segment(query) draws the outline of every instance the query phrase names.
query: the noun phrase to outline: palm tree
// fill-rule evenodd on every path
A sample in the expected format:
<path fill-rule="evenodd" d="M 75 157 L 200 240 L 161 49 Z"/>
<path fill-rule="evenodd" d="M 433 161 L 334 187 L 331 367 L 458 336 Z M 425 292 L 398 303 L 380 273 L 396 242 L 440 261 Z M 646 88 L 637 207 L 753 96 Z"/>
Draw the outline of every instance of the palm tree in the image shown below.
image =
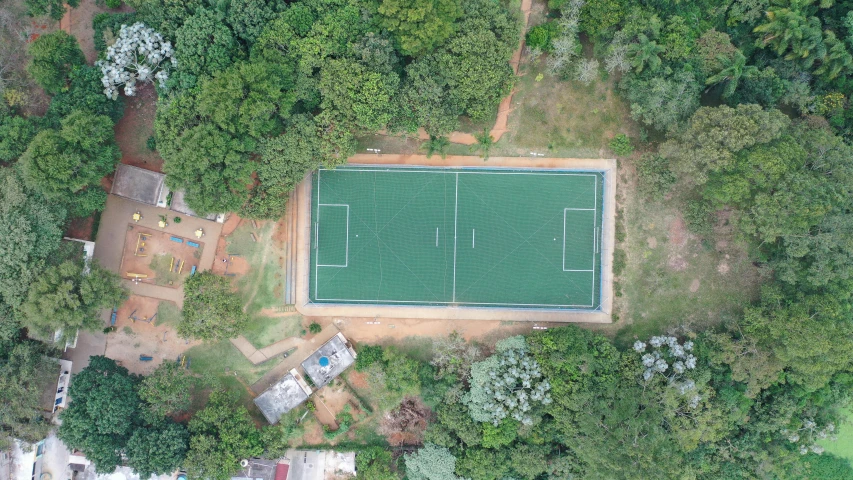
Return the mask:
<path fill-rule="evenodd" d="M 637 73 L 641 73 L 647 64 L 652 72 L 661 66 L 661 62 L 659 55 L 665 51 L 665 47 L 657 44 L 655 40 L 651 40 L 644 34 L 640 34 L 637 38 L 638 42 L 629 45 L 628 52 L 631 62 Z"/>
<path fill-rule="evenodd" d="M 827 30 L 824 33 L 824 43 L 826 47 L 827 53 L 821 60 L 821 65 L 813 72 L 827 80 L 833 80 L 842 72 L 850 72 L 853 62 L 853 58 L 846 48 L 845 43 L 837 38 L 834 32 Z"/>
<path fill-rule="evenodd" d="M 473 149 L 480 150 L 481 156 L 485 161 L 489 159 L 490 151 L 495 142 L 494 138 L 486 128 L 481 134 L 474 134 L 477 142 Z"/>
<path fill-rule="evenodd" d="M 447 137 L 439 136 L 430 136 L 430 139 L 425 143 L 425 147 L 427 151 L 427 158 L 431 158 L 432 155 L 436 153 L 440 154 L 440 155 L 443 160 L 446 156 L 445 149 L 450 143 Z"/>
<path fill-rule="evenodd" d="M 773 8 L 766 12 L 767 22 L 756 27 L 753 32 L 765 34 L 757 38 L 756 45 L 763 48 L 770 46 L 777 54 L 788 60 L 801 60 L 804 67 L 809 68 L 816 59 L 821 59 L 826 53 L 820 19 L 816 17 L 806 17 L 800 10 L 800 5 L 796 2 L 792 2 L 792 8 Z"/>
<path fill-rule="evenodd" d="M 737 50 L 732 58 L 730 58 L 720 54 L 717 58 L 723 67 L 718 73 L 710 77 L 706 81 L 706 85 L 711 85 L 726 82 L 723 92 L 723 97 L 730 97 L 736 90 L 742 78 L 750 78 L 756 76 L 759 72 L 758 68 L 752 65 L 747 65 L 747 59 L 740 50 Z"/>

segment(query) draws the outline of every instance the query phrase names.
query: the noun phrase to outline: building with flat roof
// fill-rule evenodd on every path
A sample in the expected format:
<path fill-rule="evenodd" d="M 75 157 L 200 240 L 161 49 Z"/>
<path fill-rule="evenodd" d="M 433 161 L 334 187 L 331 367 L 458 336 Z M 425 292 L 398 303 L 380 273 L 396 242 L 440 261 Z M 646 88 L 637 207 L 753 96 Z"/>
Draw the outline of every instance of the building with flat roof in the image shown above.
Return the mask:
<path fill-rule="evenodd" d="M 278 422 L 280 417 L 307 400 L 312 392 L 310 388 L 295 369 L 291 369 L 290 372 L 282 377 L 274 384 L 253 400 L 270 424 L 274 424 Z"/>
<path fill-rule="evenodd" d="M 317 388 L 321 388 L 329 383 L 355 362 L 356 357 L 356 353 L 340 331 L 305 360 L 301 364 L 304 371 L 310 378 Z"/>

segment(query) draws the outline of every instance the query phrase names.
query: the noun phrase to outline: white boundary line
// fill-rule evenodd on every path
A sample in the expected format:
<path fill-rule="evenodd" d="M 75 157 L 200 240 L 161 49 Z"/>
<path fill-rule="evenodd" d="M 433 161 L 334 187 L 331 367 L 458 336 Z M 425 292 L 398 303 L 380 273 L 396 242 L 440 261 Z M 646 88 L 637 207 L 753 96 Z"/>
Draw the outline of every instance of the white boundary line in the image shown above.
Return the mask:
<path fill-rule="evenodd" d="M 319 206 L 317 209 L 317 217 L 315 220 L 317 224 L 317 235 L 315 239 L 317 245 L 317 249 L 315 253 L 315 273 L 314 277 L 315 283 L 315 288 L 314 293 L 315 297 L 319 298 L 318 282 L 319 274 L 319 266 L 318 268 L 317 263 L 319 252 L 318 245 L 319 247 L 319 225 L 320 217 Z M 318 169 L 317 174 L 317 203 L 320 204 L 320 198 L 321 176 L 322 169 Z M 311 209 L 313 212 L 313 205 Z M 310 264 L 309 266 L 309 272 L 310 270 Z"/>
<path fill-rule="evenodd" d="M 583 269 L 565 269 L 565 256 L 567 236 L 566 233 L 566 211 L 595 211 L 595 209 L 564 208 L 563 235 L 563 250 L 562 267 L 564 272 L 594 272 L 595 264 L 595 257 L 597 241 L 596 236 L 597 229 L 595 227 L 596 220 L 595 218 L 597 214 L 593 213 L 594 226 L 593 229 L 593 251 L 592 266 L 593 270 Z"/>
<path fill-rule="evenodd" d="M 458 171 L 456 174 L 455 198 L 454 219 L 454 250 L 453 273 L 452 301 L 451 303 L 455 302 L 456 271 L 457 233 L 458 205 Z"/>
<path fill-rule="evenodd" d="M 377 305 L 381 305 L 385 303 L 395 303 L 410 304 L 420 306 L 439 305 L 490 305 L 513 306 L 529 307 L 533 306 L 552 307 L 581 307 L 590 308 L 594 306 L 593 304 L 587 305 L 568 305 L 544 304 L 501 303 L 477 302 L 447 302 L 423 300 L 361 300 L 339 299 L 333 299 L 324 298 L 322 299 L 315 299 L 315 301 L 337 301 L 350 303 L 351 302 L 361 303 L 370 302 Z"/>
<path fill-rule="evenodd" d="M 594 203 L 593 203 L 595 212 L 593 213 L 594 219 L 593 231 L 594 239 L 593 237 L 594 242 L 592 258 L 592 265 L 593 273 L 592 271 L 591 296 L 591 304 L 595 305 L 595 260 L 595 246 L 596 240 L 595 233 L 597 229 L 597 221 L 598 217 L 597 210 L 597 192 L 598 178 L 594 183 Z M 602 184 L 605 179 L 601 178 Z"/>
<path fill-rule="evenodd" d="M 475 236 L 476 230 L 474 229 L 472 229 L 472 248 L 475 248 Z"/>
<path fill-rule="evenodd" d="M 318 220 L 317 224 L 319 227 L 319 211 L 320 207 L 345 207 L 347 212 L 346 225 L 346 235 L 345 258 L 345 265 L 323 264 L 319 264 L 319 249 L 317 249 L 316 267 L 331 267 L 346 268 L 348 265 L 348 245 L 349 231 L 350 205 L 346 204 L 318 204 Z M 317 239 L 319 238 L 319 229 L 317 229 Z M 317 246 L 319 246 L 319 241 L 317 240 Z"/>
<path fill-rule="evenodd" d="M 519 175 L 560 176 L 579 176 L 596 177 L 596 173 L 543 173 L 519 171 L 497 171 L 491 170 L 487 172 L 445 170 L 441 168 L 432 168 L 428 170 L 405 168 L 357 168 L 342 167 L 335 169 L 328 169 L 322 168 L 317 171 L 355 171 L 353 172 L 365 171 L 379 173 L 421 173 L 444 174 L 462 174 L 485 175 Z M 460 167 L 451 167 L 455 169 Z"/>
<path fill-rule="evenodd" d="M 477 305 L 562 308 L 595 308 L 595 250 L 596 240 L 594 237 L 593 265 L 593 270 L 567 270 L 563 268 L 563 272 L 592 272 L 592 296 L 590 305 L 529 304 L 485 302 L 457 302 L 455 298 L 458 204 L 458 184 L 459 174 L 503 175 L 578 176 L 594 177 L 594 208 L 564 208 L 563 267 L 565 267 L 565 219 L 567 210 L 584 211 L 594 211 L 594 236 L 597 229 L 597 193 L 598 173 L 540 173 L 519 171 L 505 172 L 442 171 L 401 168 L 372 168 L 360 169 L 343 167 L 338 169 L 330 169 L 318 168 L 318 176 L 317 199 L 318 204 L 317 225 L 319 225 L 319 206 L 347 206 L 347 247 L 346 260 L 348 264 L 348 242 L 349 204 L 320 204 L 320 171 L 367 171 L 377 173 L 397 173 L 401 172 L 445 174 L 456 173 L 454 224 L 454 261 L 452 301 L 448 302 L 421 300 L 366 300 L 323 298 L 319 298 L 317 281 L 318 273 L 318 267 L 346 267 L 346 265 L 325 265 L 315 264 L 315 301 L 320 302 L 333 301 L 348 302 L 344 304 L 362 303 L 371 303 L 379 306 L 392 303 L 419 305 Z M 319 230 L 317 230 L 316 239 L 319 245 Z M 472 235 L 472 249 L 474 240 Z"/>
<path fill-rule="evenodd" d="M 437 227 L 436 230 L 436 247 L 438 247 L 439 237 L 439 227 Z"/>

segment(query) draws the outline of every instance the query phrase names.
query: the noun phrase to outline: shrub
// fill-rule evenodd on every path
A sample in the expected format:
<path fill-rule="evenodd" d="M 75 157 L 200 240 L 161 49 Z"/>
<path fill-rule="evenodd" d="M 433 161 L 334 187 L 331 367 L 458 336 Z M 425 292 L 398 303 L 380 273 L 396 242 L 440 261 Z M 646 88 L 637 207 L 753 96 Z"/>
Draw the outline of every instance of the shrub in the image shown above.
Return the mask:
<path fill-rule="evenodd" d="M 155 151 L 156 149 L 156 140 L 155 136 L 151 135 L 146 141 L 146 147 L 151 151 Z"/>
<path fill-rule="evenodd" d="M 107 7 L 113 9 L 120 8 L 122 4 L 122 0 L 105 0 L 105 3 Z"/>
<path fill-rule="evenodd" d="M 709 203 L 699 200 L 690 200 L 687 204 L 684 215 L 687 226 L 690 231 L 700 236 L 707 236 L 711 234 L 713 230 L 713 226 L 712 215 L 714 211 L 713 207 Z"/>
<path fill-rule="evenodd" d="M 321 325 L 316 322 L 312 322 L 309 326 L 309 331 L 313 334 L 315 334 L 320 333 L 322 329 Z"/>
<path fill-rule="evenodd" d="M 676 176 L 670 169 L 668 160 L 658 155 L 644 155 L 637 165 L 637 170 L 639 178 L 639 189 L 645 196 L 658 201 L 663 199 L 677 180 Z"/>
<path fill-rule="evenodd" d="M 364 371 L 377 362 L 382 362 L 383 350 L 381 346 L 375 345 L 365 345 L 359 348 L 355 366 L 357 371 Z"/>
<path fill-rule="evenodd" d="M 559 28 L 556 22 L 552 21 L 539 25 L 538 25 L 529 30 L 526 36 L 526 45 L 531 49 L 539 48 L 542 51 L 549 52 L 553 50 L 552 40 L 559 34 Z"/>
<path fill-rule="evenodd" d="M 182 223 L 180 222 L 182 221 L 181 217 L 176 216 L 176 217 L 173 218 L 173 222 L 176 224 Z"/>
<path fill-rule="evenodd" d="M 615 249 L 614 252 L 613 265 L 612 269 L 614 277 L 620 275 L 624 270 L 627 264 L 627 256 L 626 252 L 622 249 Z"/>
<path fill-rule="evenodd" d="M 609 147 L 614 154 L 618 156 L 628 156 L 632 154 L 634 150 L 634 148 L 629 137 L 624 134 L 619 134 L 614 137 L 609 143 Z"/>

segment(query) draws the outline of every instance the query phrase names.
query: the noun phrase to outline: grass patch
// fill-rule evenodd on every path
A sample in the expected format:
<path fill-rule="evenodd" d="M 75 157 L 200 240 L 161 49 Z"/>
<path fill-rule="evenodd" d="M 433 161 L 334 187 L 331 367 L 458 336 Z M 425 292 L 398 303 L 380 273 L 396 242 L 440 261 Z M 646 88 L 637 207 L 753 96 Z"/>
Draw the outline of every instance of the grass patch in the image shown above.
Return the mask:
<path fill-rule="evenodd" d="M 248 313 L 256 313 L 265 308 L 272 308 L 283 304 L 282 293 L 284 289 L 284 279 L 277 261 L 280 253 L 272 237 L 275 231 L 275 226 L 274 222 L 268 222 L 259 229 L 255 229 L 247 222 L 228 237 L 227 253 L 241 255 L 249 264 L 249 271 L 237 281 L 237 286 L 247 305 Z M 256 237 L 257 241 L 252 240 L 252 234 Z"/>
<path fill-rule="evenodd" d="M 293 336 L 298 336 L 302 328 L 302 317 L 298 315 L 274 318 L 261 316 L 254 316 L 251 320 L 247 329 L 243 331 L 243 336 L 257 348 L 259 349 Z"/>
<path fill-rule="evenodd" d="M 844 411 L 846 415 L 846 419 L 841 425 L 837 426 L 837 441 L 826 440 L 818 441 L 818 444 L 825 448 L 826 453 L 830 453 L 838 457 L 844 458 L 853 463 L 853 409 L 848 408 Z"/>
<path fill-rule="evenodd" d="M 191 359 L 191 370 L 195 373 L 220 378 L 227 378 L 237 376 L 250 385 L 256 382 L 276 364 L 272 361 L 256 366 L 249 362 L 227 339 L 219 342 L 195 346 L 187 351 L 186 355 Z"/>
<path fill-rule="evenodd" d="M 524 75 L 518 78 L 516 92 L 513 98 L 513 109 L 508 122 L 508 132 L 502 136 L 493 149 L 492 155 L 529 155 L 530 150 L 556 157 L 575 157 L 598 158 L 600 149 L 607 149 L 610 141 L 619 133 L 636 136 L 634 122 L 630 119 L 629 108 L 614 94 L 615 82 L 611 79 L 594 82 L 588 85 L 573 81 L 563 81 L 545 73 L 545 59 L 541 58 L 536 64 L 526 66 Z M 544 74 L 540 81 L 535 81 L 539 74 Z"/>
<path fill-rule="evenodd" d="M 625 250 L 624 269 L 619 279 L 623 295 L 619 302 L 620 315 L 630 323 L 617 333 L 617 342 L 626 345 L 632 343 L 635 336 L 643 338 L 666 331 L 670 327 L 685 325 L 697 329 L 740 317 L 744 307 L 757 299 L 763 273 L 749 261 L 745 247 L 736 241 L 733 226 L 721 221 L 705 239 L 690 232 L 683 215 L 687 201 L 678 197 L 664 204 L 647 200 L 638 196 L 629 188 L 624 197 L 631 199 L 626 206 L 625 225 L 627 234 L 625 242 L 620 246 Z"/>
<path fill-rule="evenodd" d="M 155 276 L 154 280 L 157 285 L 164 286 L 179 284 L 181 283 L 180 275 L 172 270 L 174 258 L 170 255 L 166 254 L 158 254 L 152 257 L 149 267 L 155 272 Z"/>
<path fill-rule="evenodd" d="M 158 306 L 157 315 L 155 323 L 156 326 L 166 325 L 176 329 L 182 318 L 182 313 L 174 303 L 167 301 L 161 301 Z"/>

